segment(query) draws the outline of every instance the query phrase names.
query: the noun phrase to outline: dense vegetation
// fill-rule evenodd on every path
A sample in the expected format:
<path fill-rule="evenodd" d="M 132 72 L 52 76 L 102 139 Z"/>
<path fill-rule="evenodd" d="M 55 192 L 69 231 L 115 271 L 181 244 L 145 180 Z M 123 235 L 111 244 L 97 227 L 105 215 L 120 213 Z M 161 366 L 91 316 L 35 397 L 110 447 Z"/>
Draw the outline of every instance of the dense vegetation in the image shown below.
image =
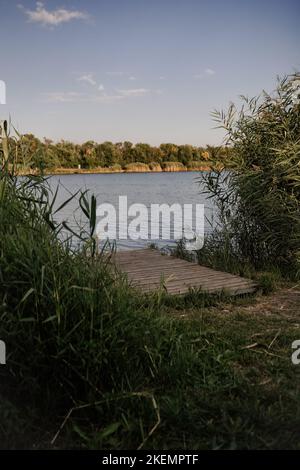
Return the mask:
<path fill-rule="evenodd" d="M 45 180 L 40 177 L 16 178 L 14 174 L 12 146 L 3 138 L 1 147 L 0 200 L 0 337 L 7 345 L 7 365 L 0 368 L 0 446 L 4 448 L 26 447 L 119 449 L 144 447 L 160 449 L 279 448 L 299 448 L 299 423 L 300 417 L 299 368 L 290 364 L 291 342 L 299 337 L 299 304 L 292 310 L 272 312 L 272 307 L 261 308 L 248 310 L 242 306 L 251 299 L 236 300 L 234 305 L 225 297 L 215 298 L 193 291 L 185 298 L 168 298 L 162 289 L 147 298 L 129 289 L 125 278 L 116 273 L 104 252 L 97 252 L 93 237 L 95 225 L 95 199 L 82 195 L 79 202 L 89 219 L 87 232 L 79 234 L 83 242 L 80 250 L 74 251 L 71 244 L 59 238 L 61 227 L 54 222 L 53 199 Z M 256 177 L 252 187 L 254 207 L 257 200 L 254 187 L 263 198 L 265 193 L 260 187 L 266 179 L 260 175 L 270 175 L 268 182 L 277 203 L 283 204 L 292 236 L 283 231 L 289 250 L 283 252 L 285 261 L 294 261 L 294 238 L 297 228 L 295 205 L 285 206 L 296 193 L 295 179 L 285 179 L 280 171 L 292 171 L 282 140 L 288 134 L 292 139 L 287 146 L 294 166 L 299 164 L 298 144 L 292 131 L 299 125 L 298 106 L 268 108 L 272 115 L 266 123 L 261 112 L 246 120 L 234 145 L 236 158 L 248 162 L 237 171 L 233 181 L 238 181 L 239 198 L 231 220 L 235 219 L 249 196 L 245 191 L 252 179 L 253 164 L 262 168 L 253 170 Z M 268 217 L 275 216 L 269 205 L 265 225 L 273 241 L 277 235 Z M 29 159 L 27 147 L 18 148 L 18 159 Z M 249 235 L 259 233 L 250 213 Z M 283 211 L 279 211 L 279 231 L 285 227 Z M 239 259 L 249 260 L 249 251 L 238 251 Z M 216 260 L 215 242 L 204 249 L 207 256 L 209 247 Z M 276 169 L 280 185 L 270 186 Z M 222 244 L 217 244 L 218 252 L 225 267 L 226 256 L 221 253 Z M 232 248 L 243 250 L 244 245 L 234 241 Z M 276 154 L 285 155 L 277 166 Z M 286 133 L 279 132 L 283 121 Z M 281 199 L 277 199 L 277 190 L 282 191 Z M 272 139 L 278 132 L 282 139 Z M 233 255 L 231 247 L 225 254 Z"/>
<path fill-rule="evenodd" d="M 214 172 L 204 175 L 208 192 L 213 195 L 219 208 L 220 226 L 213 236 L 206 239 L 206 246 L 198 254 L 200 262 L 209 261 L 211 265 L 232 271 L 237 267 L 245 272 L 248 266 L 258 269 L 277 268 L 286 275 L 300 278 L 300 74 L 296 74 L 279 81 L 276 92 L 271 95 L 264 93 L 261 97 L 252 99 L 243 98 L 244 103 L 240 112 L 232 104 L 227 113 L 214 113 L 215 120 L 227 131 L 226 143 L 231 146 L 231 171 Z"/>
<path fill-rule="evenodd" d="M 49 170 L 57 168 L 67 168 L 74 169 L 80 167 L 84 169 L 103 168 L 110 168 L 116 170 L 124 168 L 134 164 L 145 164 L 155 168 L 157 164 L 163 167 L 170 162 L 180 164 L 191 169 L 200 166 L 223 164 L 230 158 L 230 148 L 208 146 L 205 148 L 188 145 L 177 145 L 170 143 L 162 144 L 158 147 L 143 143 L 132 144 L 131 142 L 115 143 L 110 142 L 98 143 L 91 141 L 80 144 L 63 141 L 56 143 L 48 139 L 41 141 L 32 134 L 25 134 L 19 140 L 9 139 L 9 143 L 12 153 L 17 154 L 17 162 L 27 168 Z M 24 155 L 31 157 L 24 159 Z"/>

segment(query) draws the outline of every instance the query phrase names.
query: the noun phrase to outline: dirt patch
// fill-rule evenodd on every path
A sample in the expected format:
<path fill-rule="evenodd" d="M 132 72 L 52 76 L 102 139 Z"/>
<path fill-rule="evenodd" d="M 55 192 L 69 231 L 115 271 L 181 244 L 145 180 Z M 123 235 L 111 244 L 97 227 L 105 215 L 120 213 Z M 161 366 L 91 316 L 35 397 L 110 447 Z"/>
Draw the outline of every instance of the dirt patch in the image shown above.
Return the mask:
<path fill-rule="evenodd" d="M 281 289 L 276 292 L 266 296 L 258 296 L 252 304 L 244 306 L 238 305 L 232 305 L 231 310 L 237 310 L 240 312 L 269 316 L 277 316 L 296 321 L 300 321 L 300 287 L 298 284 L 297 286 Z"/>
<path fill-rule="evenodd" d="M 271 294 L 265 295 L 259 294 L 255 296 L 250 296 L 238 299 L 237 298 L 232 301 L 221 301 L 218 305 L 209 307 L 200 307 L 196 305 L 192 307 L 180 308 L 167 308 L 166 313 L 179 319 L 186 320 L 194 318 L 199 318 L 199 314 L 207 316 L 208 315 L 221 320 L 228 320 L 238 317 L 246 319 L 248 317 L 255 317 L 257 321 L 267 319 L 281 320 L 295 326 L 300 326 L 300 285 L 281 288 Z"/>

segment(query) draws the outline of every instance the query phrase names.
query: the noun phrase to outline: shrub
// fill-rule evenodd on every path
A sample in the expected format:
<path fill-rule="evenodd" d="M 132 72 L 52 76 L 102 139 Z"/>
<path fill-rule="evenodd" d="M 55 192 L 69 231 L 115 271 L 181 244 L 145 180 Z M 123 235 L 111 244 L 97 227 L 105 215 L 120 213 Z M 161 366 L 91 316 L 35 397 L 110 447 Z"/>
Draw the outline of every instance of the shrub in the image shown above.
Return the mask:
<path fill-rule="evenodd" d="M 232 146 L 232 171 L 212 172 L 205 176 L 206 190 L 212 193 L 219 211 L 220 225 L 212 237 L 208 238 L 203 253 L 199 252 L 199 259 L 203 261 L 208 252 L 224 251 L 222 246 L 226 245 L 226 255 L 229 263 L 250 264 L 256 268 L 266 268 L 270 266 L 279 266 L 281 270 L 299 276 L 300 272 L 300 114 L 299 93 L 300 75 L 296 74 L 279 81 L 275 94 L 269 95 L 265 91 L 261 97 L 250 99 L 243 97 L 244 105 L 239 112 L 232 104 L 227 113 L 214 112 L 214 117 L 227 132 L 226 143 Z"/>
<path fill-rule="evenodd" d="M 195 161 L 191 161 L 187 163 L 187 168 L 190 170 L 195 170 L 202 171 L 206 170 L 210 168 L 209 164 L 207 162 Z"/>
<path fill-rule="evenodd" d="M 115 172 L 122 172 L 122 166 L 119 164 L 113 164 L 113 165 L 109 167 L 109 169 Z"/>
<path fill-rule="evenodd" d="M 154 162 L 150 162 L 149 165 L 150 170 L 153 171 L 161 172 L 162 170 L 160 163 Z"/>
<path fill-rule="evenodd" d="M 144 163 L 138 162 L 134 163 L 132 163 L 126 164 L 124 168 L 126 172 L 149 172 L 150 170 L 149 165 Z"/>
<path fill-rule="evenodd" d="M 165 162 L 164 162 L 161 164 L 163 171 L 186 171 L 186 167 L 180 162 L 174 161 L 176 162 L 172 162 L 169 161 Z"/>

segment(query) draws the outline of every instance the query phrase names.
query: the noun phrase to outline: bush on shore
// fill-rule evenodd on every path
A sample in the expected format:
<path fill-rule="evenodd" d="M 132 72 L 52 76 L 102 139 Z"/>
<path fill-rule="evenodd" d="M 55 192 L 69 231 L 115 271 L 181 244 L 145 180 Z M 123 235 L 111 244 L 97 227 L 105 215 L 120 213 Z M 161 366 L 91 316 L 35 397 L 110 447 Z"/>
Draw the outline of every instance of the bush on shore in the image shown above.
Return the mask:
<path fill-rule="evenodd" d="M 162 168 L 160 164 L 156 162 L 150 162 L 149 165 L 150 170 L 153 172 L 161 172 L 162 170 Z"/>
<path fill-rule="evenodd" d="M 267 269 L 271 266 L 278 267 L 284 274 L 300 277 L 300 100 L 300 74 L 295 74 L 280 81 L 275 93 L 270 95 L 264 93 L 261 97 L 251 99 L 243 98 L 244 104 L 240 112 L 232 104 L 227 113 L 214 113 L 214 118 L 227 131 L 226 143 L 232 147 L 231 165 L 233 169 L 229 172 L 224 170 L 211 172 L 204 176 L 207 191 L 212 195 L 219 210 L 219 228 L 206 240 L 204 248 L 198 252 L 199 261 L 214 266 L 218 263 L 223 265 L 223 269 L 231 270 L 235 266 L 251 266 L 255 269 Z"/>
<path fill-rule="evenodd" d="M 164 162 L 161 164 L 163 171 L 169 172 L 176 171 L 187 171 L 187 168 L 180 162 L 170 162 L 166 161 L 168 162 Z"/>
<path fill-rule="evenodd" d="M 126 172 L 149 172 L 150 170 L 149 165 L 144 163 L 138 162 L 134 163 L 130 163 L 124 166 L 125 173 Z"/>

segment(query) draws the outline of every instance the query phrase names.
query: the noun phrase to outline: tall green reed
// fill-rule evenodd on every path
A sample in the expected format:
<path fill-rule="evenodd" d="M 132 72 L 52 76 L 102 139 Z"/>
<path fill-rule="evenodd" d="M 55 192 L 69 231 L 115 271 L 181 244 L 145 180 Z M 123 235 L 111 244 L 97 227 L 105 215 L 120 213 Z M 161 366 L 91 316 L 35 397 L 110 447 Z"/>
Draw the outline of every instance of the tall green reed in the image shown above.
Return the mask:
<path fill-rule="evenodd" d="M 0 337 L 7 342 L 7 368 L 0 370 L 2 382 L 10 383 L 16 395 L 25 400 L 33 397 L 40 407 L 58 416 L 73 408 L 85 410 L 84 419 L 101 421 L 102 425 L 121 433 L 128 432 L 133 442 L 141 445 L 158 416 L 158 406 L 151 391 L 154 386 L 178 387 L 187 371 L 186 383 L 193 383 L 193 368 L 198 369 L 199 360 L 193 345 L 177 323 L 158 315 L 159 303 L 154 297 L 150 302 L 129 288 L 127 281 L 114 267 L 110 260 L 110 252 L 98 250 L 95 235 L 96 200 L 85 193 L 79 194 L 79 205 L 88 221 L 87 228 L 82 228 L 77 232 L 66 223 L 57 223 L 56 215 L 69 200 L 57 207 L 55 203 L 59 188 L 52 194 L 47 179 L 42 176 L 17 177 L 17 169 L 10 163 L 14 158 L 9 155 L 9 162 L 3 162 L 0 178 L 1 195 L 0 204 Z M 77 237 L 81 243 L 80 248 L 75 251 L 72 237 Z M 70 238 L 61 237 L 61 230 L 69 229 Z M 100 445 L 106 445 L 103 437 Z"/>
<path fill-rule="evenodd" d="M 299 277 L 300 273 L 300 115 L 299 92 L 300 74 L 297 73 L 278 81 L 276 92 L 270 95 L 265 92 L 258 98 L 249 99 L 243 96 L 243 105 L 239 111 L 232 103 L 227 112 L 214 112 L 213 116 L 219 127 L 226 130 L 225 144 L 231 147 L 231 169 L 218 172 L 211 172 L 204 176 L 206 187 L 205 191 L 214 201 L 219 211 L 220 224 L 212 236 L 207 238 L 204 248 L 198 254 L 199 262 L 218 263 L 231 270 L 244 268 L 265 269 L 271 266 L 278 268 L 285 274 Z"/>

